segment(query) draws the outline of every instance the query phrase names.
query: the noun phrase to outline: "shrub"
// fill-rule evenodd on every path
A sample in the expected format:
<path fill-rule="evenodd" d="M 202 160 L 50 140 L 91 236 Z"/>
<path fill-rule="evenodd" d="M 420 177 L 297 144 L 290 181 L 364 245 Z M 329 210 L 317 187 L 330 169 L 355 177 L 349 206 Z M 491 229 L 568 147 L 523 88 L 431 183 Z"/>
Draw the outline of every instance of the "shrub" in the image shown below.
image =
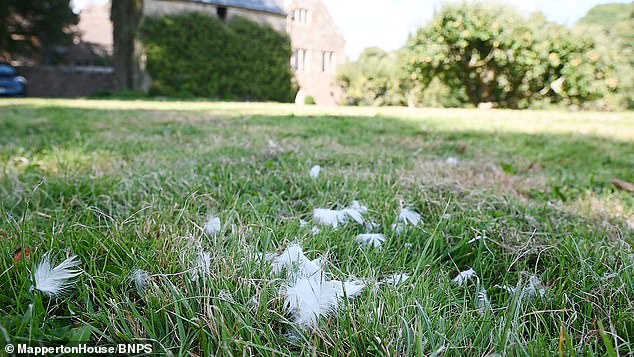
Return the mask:
<path fill-rule="evenodd" d="M 306 97 L 304 101 L 304 104 L 309 105 L 315 105 L 316 103 L 314 97 L 309 95 L 309 96 Z"/>
<path fill-rule="evenodd" d="M 608 64 L 603 61 L 595 50 L 594 41 L 573 36 L 570 31 L 541 19 L 524 20 L 518 15 L 506 8 L 476 4 L 448 5 L 435 18 L 431 25 L 420 30 L 410 45 L 413 56 L 408 70 L 425 86 L 433 78 L 438 78 L 453 90 L 464 90 L 470 103 L 475 104 L 492 101 L 501 107 L 526 108 L 535 100 L 547 98 L 552 103 L 560 102 L 577 105 L 603 97 L 616 89 L 617 83 Z"/>
<path fill-rule="evenodd" d="M 396 52 L 389 53 L 379 48 L 366 48 L 357 62 L 347 64 L 342 67 L 337 77 L 338 83 L 344 90 L 347 104 L 354 105 L 407 105 L 406 95 L 407 75 L 400 62 L 400 55 Z"/>
<path fill-rule="evenodd" d="M 231 100 L 267 100 L 289 102 L 293 100 L 296 92 L 289 60 L 291 53 L 290 40 L 287 35 L 278 32 L 268 26 L 258 24 L 242 18 L 234 18 L 225 24 L 216 17 L 201 13 L 195 12 L 171 16 L 145 19 L 141 29 L 141 36 L 147 56 L 147 69 L 152 78 L 151 94 L 175 97 L 206 97 Z"/>

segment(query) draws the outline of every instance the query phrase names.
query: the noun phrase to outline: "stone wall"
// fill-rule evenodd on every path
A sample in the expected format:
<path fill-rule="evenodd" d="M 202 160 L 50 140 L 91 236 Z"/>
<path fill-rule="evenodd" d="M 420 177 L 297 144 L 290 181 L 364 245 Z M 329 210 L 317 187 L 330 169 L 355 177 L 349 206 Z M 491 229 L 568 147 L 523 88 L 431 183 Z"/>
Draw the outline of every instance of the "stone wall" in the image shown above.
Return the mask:
<path fill-rule="evenodd" d="M 100 92 L 115 90 L 115 81 L 113 71 L 111 67 L 65 66 L 34 66 L 30 67 L 17 67 L 18 73 L 27 79 L 27 95 L 33 97 L 67 98 L 84 97 Z"/>
<path fill-rule="evenodd" d="M 202 12 L 217 16 L 217 5 L 174 0 L 145 0 L 144 5 L 144 16 L 164 16 L 190 12 Z M 276 30 L 285 33 L 287 24 L 285 15 L 256 11 L 246 9 L 231 7 L 227 7 L 226 19 L 229 20 L 233 17 L 240 16 L 255 22 L 269 25 Z"/>
<path fill-rule="evenodd" d="M 293 49 L 301 49 L 307 51 L 306 67 L 296 71 L 296 77 L 300 86 L 300 92 L 297 99 L 297 103 L 303 103 L 306 96 L 313 96 L 317 104 L 324 105 L 333 105 L 338 103 L 342 95 L 341 89 L 336 84 L 336 76 L 337 68 L 346 62 L 345 51 L 345 40 L 323 2 L 319 0 L 290 0 L 285 3 L 288 15 L 287 31 L 290 35 Z M 332 52 L 334 56 L 334 67 L 323 70 L 322 52 Z M 307 10 L 307 19 L 303 21 L 293 20 L 293 13 L 295 9 Z"/>

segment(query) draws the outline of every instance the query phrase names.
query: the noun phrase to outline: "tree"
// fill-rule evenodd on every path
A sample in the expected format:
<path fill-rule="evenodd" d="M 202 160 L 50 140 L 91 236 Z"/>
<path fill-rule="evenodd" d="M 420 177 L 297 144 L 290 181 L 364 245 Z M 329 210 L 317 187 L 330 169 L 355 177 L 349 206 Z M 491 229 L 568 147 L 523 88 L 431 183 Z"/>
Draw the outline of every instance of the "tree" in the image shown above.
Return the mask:
<path fill-rule="evenodd" d="M 139 90 L 146 91 L 148 86 L 148 81 L 144 70 L 143 55 L 143 47 L 139 37 L 141 24 L 143 19 L 143 0 L 112 0 L 111 9 L 111 20 L 113 24 L 113 63 L 117 85 L 120 89 Z"/>
<path fill-rule="evenodd" d="M 634 2 L 627 4 L 612 4 L 598 5 L 591 9 L 586 16 L 575 25 L 575 29 L 585 36 L 594 38 L 600 55 L 613 63 L 619 69 L 619 88 L 614 99 L 620 106 L 632 109 L 634 105 L 634 25 Z"/>
<path fill-rule="evenodd" d="M 405 94 L 405 90 L 407 73 L 403 71 L 400 61 L 400 56 L 397 52 L 390 53 L 378 48 L 366 48 L 357 62 L 346 64 L 339 72 L 338 79 L 339 84 L 344 90 L 346 94 L 348 104 L 357 105 L 403 105 L 407 104 L 407 99 Z"/>
<path fill-rule="evenodd" d="M 77 16 L 71 10 L 69 0 L 1 0 L 0 5 L 0 45 L 1 51 L 0 55 L 8 59 L 21 56 L 27 56 L 39 62 L 50 63 L 55 61 L 55 47 L 59 45 L 67 45 L 71 43 L 74 36 L 73 25 L 77 24 Z"/>
<path fill-rule="evenodd" d="M 501 107 L 518 108 L 526 107 L 533 101 L 546 98 L 552 102 L 565 102 L 569 104 L 579 104 L 602 97 L 615 88 L 616 82 L 609 78 L 610 69 L 598 56 L 592 41 L 574 37 L 568 30 L 537 17 L 528 22 L 508 8 L 476 4 L 448 5 L 435 17 L 431 25 L 421 29 L 410 44 L 413 57 L 408 67 L 410 72 L 425 86 L 437 77 L 454 91 L 463 90 L 470 102 L 475 105 L 486 102 L 492 102 Z"/>

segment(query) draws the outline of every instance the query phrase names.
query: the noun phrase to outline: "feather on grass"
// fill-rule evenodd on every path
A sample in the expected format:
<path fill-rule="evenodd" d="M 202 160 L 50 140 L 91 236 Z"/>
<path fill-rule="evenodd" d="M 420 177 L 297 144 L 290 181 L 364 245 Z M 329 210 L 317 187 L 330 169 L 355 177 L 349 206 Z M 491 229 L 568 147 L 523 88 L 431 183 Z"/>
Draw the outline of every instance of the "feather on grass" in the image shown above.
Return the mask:
<path fill-rule="evenodd" d="M 341 300 L 345 297 L 355 297 L 361 294 L 366 284 L 359 280 L 349 280 L 344 282 L 337 280 L 330 280 L 327 276 L 321 259 L 310 260 L 304 253 L 300 245 L 294 244 L 281 253 L 270 258 L 274 273 L 278 274 L 287 271 L 287 280 L 280 289 L 280 293 L 284 298 L 284 309 L 291 314 L 293 321 L 302 327 L 311 330 L 316 328 L 319 318 L 327 315 L 337 309 Z"/>
<path fill-rule="evenodd" d="M 376 248 L 380 247 L 385 241 L 386 239 L 385 235 L 381 234 L 369 234 L 365 233 L 367 234 L 361 234 L 357 235 L 355 239 L 358 243 L 363 244 L 364 244 L 371 247 Z"/>
<path fill-rule="evenodd" d="M 460 272 L 453 280 L 453 282 L 460 286 L 464 285 L 467 281 L 477 277 L 477 273 L 471 268 L 467 270 Z"/>
<path fill-rule="evenodd" d="M 411 275 L 404 273 L 396 273 L 386 277 L 384 281 L 385 283 L 390 285 L 397 286 L 403 283 L 409 279 Z"/>
<path fill-rule="evenodd" d="M 204 227 L 206 233 L 210 235 L 215 235 L 220 232 L 221 228 L 221 221 L 219 217 L 211 216 L 206 223 Z"/>
<path fill-rule="evenodd" d="M 318 178 L 320 174 L 321 168 L 319 165 L 316 165 L 312 167 L 310 171 L 310 177 L 314 179 Z"/>
<path fill-rule="evenodd" d="M 144 291 L 148 284 L 151 278 L 150 274 L 146 271 L 141 269 L 134 269 L 130 275 L 130 280 L 134 283 L 136 290 L 140 293 L 144 292 Z"/>
<path fill-rule="evenodd" d="M 34 289 L 52 297 L 59 297 L 65 293 L 72 284 L 71 279 L 78 276 L 83 272 L 79 269 L 76 269 L 80 263 L 80 262 L 76 255 L 65 260 L 56 267 L 52 267 L 50 256 L 46 253 L 36 268 L 33 274 L 35 284 Z"/>
<path fill-rule="evenodd" d="M 340 210 L 317 208 L 313 211 L 313 218 L 316 223 L 336 228 L 347 223 L 351 219 L 359 224 L 363 224 L 364 222 L 363 214 L 367 213 L 368 210 L 366 206 L 361 205 L 358 201 L 353 201 L 351 205 L 347 208 Z"/>

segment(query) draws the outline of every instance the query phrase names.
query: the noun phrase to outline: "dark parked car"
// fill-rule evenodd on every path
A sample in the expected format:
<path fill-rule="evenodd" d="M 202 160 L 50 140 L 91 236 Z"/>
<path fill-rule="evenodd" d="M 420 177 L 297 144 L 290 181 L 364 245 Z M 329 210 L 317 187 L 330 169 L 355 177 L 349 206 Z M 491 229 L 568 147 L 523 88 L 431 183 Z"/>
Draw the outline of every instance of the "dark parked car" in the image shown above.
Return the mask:
<path fill-rule="evenodd" d="M 6 63 L 0 63 L 0 96 L 26 96 L 26 84 L 27 82 L 25 78 L 19 75 L 14 67 Z"/>

